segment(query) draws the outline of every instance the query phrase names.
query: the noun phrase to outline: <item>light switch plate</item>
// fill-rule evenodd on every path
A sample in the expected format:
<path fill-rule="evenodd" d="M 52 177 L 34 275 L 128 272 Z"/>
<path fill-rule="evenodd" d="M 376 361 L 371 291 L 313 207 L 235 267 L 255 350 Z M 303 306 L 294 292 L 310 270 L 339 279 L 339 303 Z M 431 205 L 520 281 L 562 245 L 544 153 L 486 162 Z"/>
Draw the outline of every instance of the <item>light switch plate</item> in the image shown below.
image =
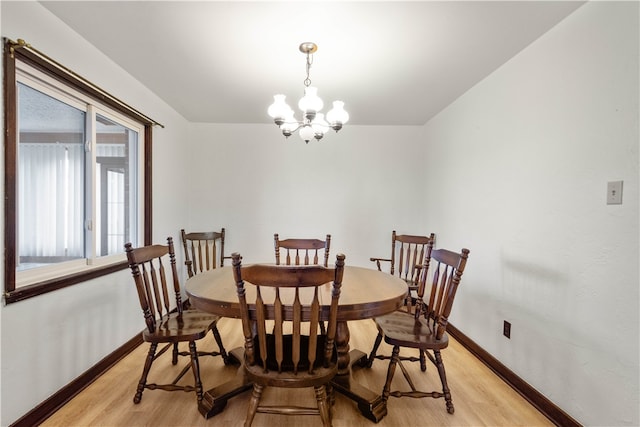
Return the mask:
<path fill-rule="evenodd" d="M 607 189 L 607 205 L 618 204 L 622 204 L 622 195 L 623 181 L 614 181 L 608 182 Z"/>

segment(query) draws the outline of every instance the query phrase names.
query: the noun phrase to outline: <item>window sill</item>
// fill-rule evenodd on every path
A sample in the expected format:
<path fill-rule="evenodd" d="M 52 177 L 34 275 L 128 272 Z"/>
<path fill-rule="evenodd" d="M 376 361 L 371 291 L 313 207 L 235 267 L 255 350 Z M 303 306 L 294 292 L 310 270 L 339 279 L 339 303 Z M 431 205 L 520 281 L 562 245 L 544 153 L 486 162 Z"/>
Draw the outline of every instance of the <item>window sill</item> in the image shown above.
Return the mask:
<path fill-rule="evenodd" d="M 20 287 L 10 292 L 6 292 L 4 296 L 5 304 L 8 304 L 34 297 L 43 294 L 70 286 L 79 283 L 87 281 L 125 269 L 129 266 L 127 261 L 121 261 L 116 263 L 62 276 L 32 284 Z"/>

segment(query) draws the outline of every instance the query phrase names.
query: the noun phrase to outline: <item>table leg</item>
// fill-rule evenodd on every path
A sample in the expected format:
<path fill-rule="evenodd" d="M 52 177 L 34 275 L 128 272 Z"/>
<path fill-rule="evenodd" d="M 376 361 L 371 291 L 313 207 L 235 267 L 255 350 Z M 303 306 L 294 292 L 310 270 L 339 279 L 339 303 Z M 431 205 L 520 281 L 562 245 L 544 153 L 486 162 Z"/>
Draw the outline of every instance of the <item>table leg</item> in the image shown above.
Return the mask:
<path fill-rule="evenodd" d="M 204 392 L 203 400 L 199 403 L 199 411 L 207 419 L 212 417 L 221 412 L 226 405 L 229 399 L 247 390 L 252 388 L 252 384 L 246 377 L 244 367 L 241 362 L 244 358 L 244 348 L 240 347 L 230 350 L 229 355 L 241 363 L 235 378 L 229 381 Z"/>
<path fill-rule="evenodd" d="M 379 422 L 387 413 L 386 403 L 382 401 L 381 395 L 374 392 L 354 381 L 351 375 L 351 370 L 366 354 L 358 350 L 353 350 L 349 351 L 349 341 L 350 335 L 346 320 L 337 323 L 336 340 L 338 355 L 338 373 L 332 382 L 334 389 L 348 397 L 356 402 L 361 413 L 367 418 L 375 422 Z"/>

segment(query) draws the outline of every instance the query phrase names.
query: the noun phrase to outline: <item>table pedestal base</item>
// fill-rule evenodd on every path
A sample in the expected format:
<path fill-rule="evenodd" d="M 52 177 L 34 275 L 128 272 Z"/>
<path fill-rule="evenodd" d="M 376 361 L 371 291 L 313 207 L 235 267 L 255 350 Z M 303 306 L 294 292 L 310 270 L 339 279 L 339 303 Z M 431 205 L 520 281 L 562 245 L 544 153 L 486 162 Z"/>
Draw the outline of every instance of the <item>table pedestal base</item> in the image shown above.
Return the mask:
<path fill-rule="evenodd" d="M 380 421 L 387 413 L 387 408 L 380 395 L 357 383 L 351 378 L 351 369 L 354 365 L 359 363 L 362 358 L 368 356 L 360 350 L 351 350 L 349 353 L 349 369 L 348 373 L 341 375 L 337 375 L 332 382 L 334 389 L 357 403 L 359 409 L 363 416 L 376 423 Z"/>
<path fill-rule="evenodd" d="M 339 322 L 338 330 L 339 334 L 338 340 L 339 368 L 338 373 L 332 382 L 334 389 L 357 403 L 359 409 L 363 416 L 376 423 L 380 421 L 387 413 L 387 408 L 380 395 L 355 382 L 352 377 L 352 368 L 361 365 L 361 359 L 368 357 L 364 352 L 355 349 L 350 351 L 348 343 L 349 333 L 346 322 Z M 230 356 L 240 362 L 237 374 L 233 379 L 206 391 L 199 405 L 199 411 L 207 419 L 216 415 L 224 409 L 229 399 L 253 387 L 252 383 L 246 377 L 245 370 L 242 365 L 244 358 L 244 348 L 239 347 L 230 351 Z"/>
<path fill-rule="evenodd" d="M 208 419 L 221 412 L 226 405 L 229 399 L 253 387 L 252 383 L 246 378 L 245 371 L 242 362 L 244 358 L 244 348 L 238 347 L 229 352 L 230 356 L 237 360 L 240 364 L 235 378 L 229 381 L 211 389 L 205 392 L 202 400 L 199 405 L 199 410 L 202 415 Z"/>

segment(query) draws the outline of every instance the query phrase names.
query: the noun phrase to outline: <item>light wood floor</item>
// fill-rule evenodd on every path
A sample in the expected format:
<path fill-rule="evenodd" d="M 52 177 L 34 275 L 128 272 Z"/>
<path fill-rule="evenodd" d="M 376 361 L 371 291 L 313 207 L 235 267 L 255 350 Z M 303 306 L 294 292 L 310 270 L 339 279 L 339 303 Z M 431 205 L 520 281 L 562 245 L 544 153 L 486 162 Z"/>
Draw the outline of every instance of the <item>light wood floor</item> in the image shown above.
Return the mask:
<path fill-rule="evenodd" d="M 242 426 L 250 391 L 231 399 L 223 412 L 206 421 L 198 411 L 194 393 L 145 390 L 141 403 L 136 405 L 132 400 L 148 347 L 144 343 L 42 424 L 48 426 L 78 427 L 83 426 L 210 426 L 223 427 Z M 381 427 L 390 426 L 408 427 L 415 426 L 549 426 L 554 425 L 458 343 L 452 339 L 449 347 L 442 352 L 455 407 L 455 415 L 447 414 L 443 399 L 389 398 L 388 415 L 377 424 Z M 337 392 L 333 413 L 333 427 L 355 427 L 376 425 L 359 414 L 356 404 Z M 224 365 L 219 357 L 201 357 L 201 373 L 205 390 L 234 376 L 237 368 Z M 313 416 L 300 417 L 257 414 L 252 426 L 321 426 L 320 418 Z M 351 347 L 369 351 L 376 333 L 375 324 L 370 320 L 349 322 Z M 372 369 L 357 369 L 354 373 L 355 379 L 373 390 L 381 391 L 385 378 L 388 361 L 376 360 Z M 286 399 L 302 405 L 314 405 L 313 389 L 292 390 L 266 389 L 264 400 L 275 402 Z M 419 389 L 434 390 L 440 388 L 436 369 L 430 363 L 426 373 L 420 373 L 418 363 L 406 363 Z M 240 320 L 222 319 L 219 326 L 226 348 L 230 349 L 241 346 Z M 167 353 L 152 367 L 152 373 L 171 371 L 170 377 L 181 368 L 172 366 Z M 217 349 L 210 333 L 198 346 L 203 349 Z M 398 388 L 406 388 L 406 382 L 398 368 L 393 383 Z M 390 353 L 390 348 L 383 343 L 380 351 Z M 181 381 L 193 381 L 190 372 Z M 158 383 L 165 378 L 161 375 L 153 377 Z"/>

